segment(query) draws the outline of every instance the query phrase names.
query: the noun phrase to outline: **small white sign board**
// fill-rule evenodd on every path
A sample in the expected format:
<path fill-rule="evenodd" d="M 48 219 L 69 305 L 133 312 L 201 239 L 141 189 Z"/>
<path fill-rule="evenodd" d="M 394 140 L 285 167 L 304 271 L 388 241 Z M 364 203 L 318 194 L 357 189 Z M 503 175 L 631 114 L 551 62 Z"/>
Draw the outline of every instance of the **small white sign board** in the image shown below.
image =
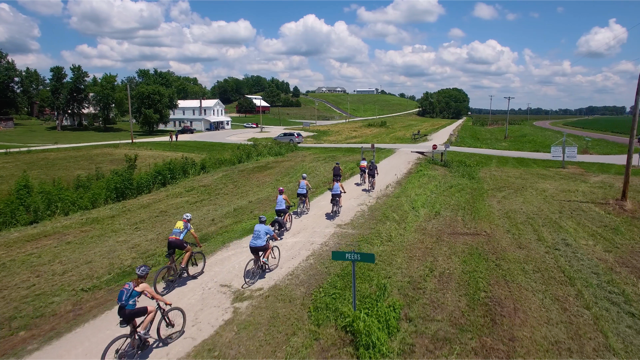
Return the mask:
<path fill-rule="evenodd" d="M 562 160 L 562 146 L 552 146 L 551 149 L 551 156 L 552 160 Z"/>
<path fill-rule="evenodd" d="M 568 160 L 577 160 L 578 150 L 577 146 L 568 146 L 566 147 L 565 148 L 565 159 Z"/>
<path fill-rule="evenodd" d="M 303 122 L 303 127 L 310 128 L 310 122 Z"/>
<path fill-rule="evenodd" d="M 446 143 L 445 142 L 444 147 L 445 149 L 449 149 L 450 148 L 450 144 Z"/>

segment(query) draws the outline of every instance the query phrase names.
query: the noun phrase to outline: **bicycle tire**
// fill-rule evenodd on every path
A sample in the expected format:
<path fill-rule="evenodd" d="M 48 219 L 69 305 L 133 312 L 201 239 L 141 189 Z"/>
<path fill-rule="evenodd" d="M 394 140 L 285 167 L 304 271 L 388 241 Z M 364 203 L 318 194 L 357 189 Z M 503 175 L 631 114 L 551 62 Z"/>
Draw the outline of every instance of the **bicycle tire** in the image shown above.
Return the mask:
<path fill-rule="evenodd" d="M 197 277 L 201 275 L 204 271 L 206 264 L 206 257 L 203 252 L 199 251 L 197 252 L 193 252 L 190 257 L 188 262 L 187 271 L 188 274 L 193 277 Z M 193 273 L 190 271 L 200 269 Z M 201 270 L 200 268 L 201 265 Z"/>
<path fill-rule="evenodd" d="M 258 266 L 257 267 L 255 258 L 251 258 L 245 267 L 243 275 L 244 281 L 247 286 L 251 286 L 255 284 L 257 281 L 259 277 L 260 273 Z"/>
<path fill-rule="evenodd" d="M 174 289 L 177 284 L 178 280 L 177 272 L 176 268 L 172 265 L 166 265 L 159 270 L 155 275 L 153 287 L 156 293 L 163 296 L 169 293 Z"/>
<path fill-rule="evenodd" d="M 178 307 L 173 307 L 164 312 L 161 316 L 157 328 L 157 335 L 158 339 L 165 344 L 170 344 L 174 342 L 181 337 L 184 333 L 184 329 L 186 325 L 186 314 L 182 308 Z M 161 334 L 162 324 L 166 324 L 165 323 L 169 326 L 166 327 L 169 329 L 178 329 L 178 330 L 165 335 Z M 180 321 L 181 317 L 181 325 L 178 325 Z M 168 321 L 173 322 L 169 325 Z"/>
<path fill-rule="evenodd" d="M 293 214 L 290 213 L 290 216 L 287 218 L 290 220 L 286 221 L 285 222 L 285 231 L 287 231 L 287 232 L 291 230 L 293 221 Z"/>
<path fill-rule="evenodd" d="M 365 182 L 364 175 L 365 174 L 361 174 L 360 177 L 360 185 L 364 185 Z"/>
<path fill-rule="evenodd" d="M 112 359 L 124 360 L 125 359 L 132 359 L 137 357 L 138 353 L 137 349 L 128 349 L 131 343 L 131 335 L 127 334 L 122 334 L 113 339 L 105 348 L 101 356 L 101 360 Z M 124 340 L 124 342 L 117 348 L 113 357 L 109 356 L 109 351 L 117 342 Z M 134 356 L 129 357 L 128 354 L 133 354 Z M 122 353 L 123 349 L 126 352 Z"/>
<path fill-rule="evenodd" d="M 304 201 L 300 201 L 300 199 L 298 203 L 297 217 L 300 218 L 301 218 L 304 213 Z"/>
<path fill-rule="evenodd" d="M 280 250 L 278 246 L 273 246 L 271 250 L 271 252 L 268 259 L 269 265 L 269 270 L 272 271 L 278 268 L 280 260 Z"/>

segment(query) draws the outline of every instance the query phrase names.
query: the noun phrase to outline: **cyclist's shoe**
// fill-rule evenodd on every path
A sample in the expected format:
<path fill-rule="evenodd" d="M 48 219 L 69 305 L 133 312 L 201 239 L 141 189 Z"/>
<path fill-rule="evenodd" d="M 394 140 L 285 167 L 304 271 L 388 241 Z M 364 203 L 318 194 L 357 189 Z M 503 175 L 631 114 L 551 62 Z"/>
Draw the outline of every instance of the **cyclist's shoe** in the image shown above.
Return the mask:
<path fill-rule="evenodd" d="M 262 259 L 262 260 L 265 265 L 269 265 L 269 263 L 267 259 L 265 258 Z"/>
<path fill-rule="evenodd" d="M 145 339 L 145 340 L 150 338 L 150 335 L 148 331 L 142 331 L 137 334 L 143 339 Z"/>
<path fill-rule="evenodd" d="M 187 268 L 182 266 L 180 266 L 179 269 L 178 277 L 179 275 L 179 277 L 184 275 L 187 274 Z"/>

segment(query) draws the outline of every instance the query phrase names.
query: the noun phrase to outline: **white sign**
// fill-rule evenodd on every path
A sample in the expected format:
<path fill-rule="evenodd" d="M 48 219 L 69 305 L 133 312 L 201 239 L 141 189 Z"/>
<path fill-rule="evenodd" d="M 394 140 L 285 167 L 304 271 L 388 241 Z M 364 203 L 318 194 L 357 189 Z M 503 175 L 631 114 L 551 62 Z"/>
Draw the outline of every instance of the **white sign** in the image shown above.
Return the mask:
<path fill-rule="evenodd" d="M 445 149 L 449 149 L 450 148 L 450 144 L 449 143 L 445 143 L 444 145 Z"/>
<path fill-rule="evenodd" d="M 567 146 L 569 147 L 565 147 L 565 159 L 568 160 L 577 160 L 578 150 L 577 146 Z"/>
<path fill-rule="evenodd" d="M 562 160 L 562 146 L 552 146 L 551 149 L 551 158 L 554 160 Z"/>
<path fill-rule="evenodd" d="M 303 127 L 311 128 L 310 127 L 310 122 L 303 122 Z"/>

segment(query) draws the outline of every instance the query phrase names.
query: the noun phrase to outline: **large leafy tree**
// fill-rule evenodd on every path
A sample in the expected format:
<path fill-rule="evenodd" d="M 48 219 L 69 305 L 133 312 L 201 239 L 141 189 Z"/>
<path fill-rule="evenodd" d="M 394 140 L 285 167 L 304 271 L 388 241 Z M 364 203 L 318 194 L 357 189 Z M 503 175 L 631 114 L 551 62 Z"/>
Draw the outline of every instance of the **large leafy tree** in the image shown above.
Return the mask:
<path fill-rule="evenodd" d="M 277 90 L 275 86 L 272 83 L 267 90 L 263 94 L 263 100 L 272 106 L 275 107 L 280 105 L 281 96 L 282 96 L 281 92 Z"/>
<path fill-rule="evenodd" d="M 136 86 L 136 90 L 132 94 L 133 114 L 134 118 L 138 120 L 139 124 L 146 132 L 151 133 L 157 128 L 159 124 L 168 124 L 171 110 L 177 108 L 177 101 L 171 92 L 160 85 L 148 84 L 143 84 Z"/>
<path fill-rule="evenodd" d="M 109 125 L 115 124 L 116 120 L 116 108 L 115 108 L 117 93 L 117 76 L 110 73 L 105 73 L 100 79 L 97 84 L 93 89 L 94 96 L 93 94 L 92 102 L 98 119 L 105 129 Z"/>
<path fill-rule="evenodd" d="M 20 71 L 16 66 L 14 60 L 9 58 L 7 53 L 0 50 L 0 115 L 9 115 L 17 111 L 19 106 L 19 85 Z"/>
<path fill-rule="evenodd" d="M 68 76 L 64 67 L 60 66 L 52 66 L 50 70 L 49 89 L 51 97 L 51 104 L 55 113 L 57 122 L 57 130 L 60 131 L 63 118 L 67 111 L 66 103 L 67 104 L 66 96 L 67 98 L 67 83 L 66 81 Z"/>
<path fill-rule="evenodd" d="M 73 64 L 70 68 L 71 76 L 68 83 L 67 88 L 66 104 L 70 115 L 76 122 L 76 126 L 82 126 L 82 115 L 88 104 L 89 100 L 88 84 L 89 73 L 83 69 L 81 65 Z"/>
<path fill-rule="evenodd" d="M 299 90 L 298 86 L 294 86 L 293 90 L 292 91 L 292 97 L 295 98 L 299 98 L 301 94 L 300 89 Z"/>
<path fill-rule="evenodd" d="M 32 108 L 37 100 L 39 102 L 41 91 L 46 88 L 47 82 L 45 77 L 41 76 L 37 70 L 28 67 L 23 71 L 21 72 L 19 81 L 20 87 L 20 94 L 22 98 L 23 106 L 27 111 L 25 112 L 31 116 L 38 115 L 32 113 Z"/>
<path fill-rule="evenodd" d="M 254 102 L 250 99 L 246 97 L 244 97 L 238 101 L 237 105 L 237 112 L 241 114 L 245 114 L 245 118 L 247 113 L 251 113 L 255 112 L 256 106 Z"/>
<path fill-rule="evenodd" d="M 419 115 L 427 117 L 450 119 L 458 119 L 467 114 L 469 110 L 469 97 L 462 89 L 456 88 L 448 88 L 439 90 L 435 93 L 425 92 L 422 97 L 418 100 L 420 106 Z"/>

